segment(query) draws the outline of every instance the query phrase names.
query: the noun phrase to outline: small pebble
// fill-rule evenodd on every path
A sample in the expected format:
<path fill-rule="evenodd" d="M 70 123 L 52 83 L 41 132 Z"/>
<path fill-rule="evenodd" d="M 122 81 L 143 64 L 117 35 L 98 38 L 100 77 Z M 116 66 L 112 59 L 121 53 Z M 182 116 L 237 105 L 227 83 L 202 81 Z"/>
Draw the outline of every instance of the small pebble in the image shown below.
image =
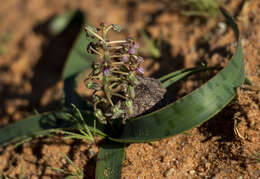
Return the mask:
<path fill-rule="evenodd" d="M 61 161 L 61 163 L 65 165 L 66 163 L 67 165 L 67 160 L 64 158 L 62 158 Z"/>
<path fill-rule="evenodd" d="M 211 165 L 211 163 L 207 162 L 205 165 L 206 168 L 209 169 Z"/>
<path fill-rule="evenodd" d="M 90 148 L 88 151 L 88 157 L 91 158 L 95 156 L 96 154 L 97 156 L 97 152 L 94 148 Z"/>
<path fill-rule="evenodd" d="M 167 177 L 172 176 L 174 171 L 176 170 L 174 168 L 170 168 L 164 172 L 164 176 Z"/>
<path fill-rule="evenodd" d="M 195 174 L 195 170 L 190 170 L 189 173 L 191 175 Z"/>
<path fill-rule="evenodd" d="M 218 35 L 222 35 L 227 29 L 227 24 L 224 22 L 219 22 L 217 26 L 216 32 Z"/>

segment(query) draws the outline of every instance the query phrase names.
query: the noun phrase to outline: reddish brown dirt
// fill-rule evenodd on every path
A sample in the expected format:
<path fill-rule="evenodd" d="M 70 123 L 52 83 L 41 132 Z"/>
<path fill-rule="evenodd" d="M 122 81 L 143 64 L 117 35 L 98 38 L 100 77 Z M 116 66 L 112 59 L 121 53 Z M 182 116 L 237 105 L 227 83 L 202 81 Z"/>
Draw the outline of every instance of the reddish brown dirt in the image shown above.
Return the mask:
<path fill-rule="evenodd" d="M 62 87 L 61 74 L 64 61 L 78 29 L 72 30 L 60 37 L 54 37 L 45 33 L 46 23 L 55 15 L 71 9 L 78 8 L 85 12 L 88 19 L 91 23 L 96 25 L 103 21 L 111 23 L 119 24 L 127 29 L 124 34 L 134 36 L 142 45 L 142 39 L 138 32 L 143 29 L 150 33 L 153 38 L 161 42 L 162 57 L 156 59 L 146 55 L 145 67 L 147 76 L 158 77 L 177 69 L 195 66 L 203 62 L 209 65 L 220 64 L 224 66 L 234 50 L 234 39 L 231 30 L 222 31 L 220 22 L 224 22 L 222 18 L 205 20 L 200 18 L 183 16 L 167 0 L 161 1 L 149 0 L 145 1 L 115 0 L 104 1 L 84 0 L 73 1 L 65 0 L 56 1 L 44 0 L 32 0 L 28 1 L 8 0 L 1 4 L 0 11 L 0 100 L 0 125 L 4 126 L 31 114 L 35 108 L 41 112 L 56 109 L 62 94 Z M 177 136 L 152 143 L 140 144 L 132 144 L 127 147 L 126 158 L 122 172 L 122 178 L 240 178 L 260 178 L 260 112 L 259 108 L 260 98 L 260 0 L 254 0 L 246 1 L 242 6 L 242 0 L 230 0 L 226 7 L 235 17 L 241 31 L 247 76 L 254 82 L 254 87 L 243 86 L 237 90 L 238 96 L 221 113 L 202 125 Z M 47 167 L 60 168 L 73 172 L 73 168 L 64 158 L 62 153 L 66 154 L 84 171 L 86 178 L 93 178 L 98 146 L 84 141 L 68 140 L 60 136 L 46 138 L 36 139 L 15 149 L 11 145 L 0 152 L 0 173 L 8 177 L 17 178 L 22 171 L 23 176 L 29 178 L 64 178 L 64 176 Z M 188 78 L 187 82 L 179 84 L 171 90 L 178 97 L 186 94 L 206 80 L 205 74 L 199 76 Z"/>

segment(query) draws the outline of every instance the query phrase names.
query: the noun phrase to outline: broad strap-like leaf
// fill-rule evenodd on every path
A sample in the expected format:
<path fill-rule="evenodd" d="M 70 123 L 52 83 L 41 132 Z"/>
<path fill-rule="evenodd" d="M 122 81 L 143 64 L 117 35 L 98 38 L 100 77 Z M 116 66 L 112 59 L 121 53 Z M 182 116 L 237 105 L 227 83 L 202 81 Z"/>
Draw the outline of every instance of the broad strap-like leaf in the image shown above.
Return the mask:
<path fill-rule="evenodd" d="M 127 123 L 124 127 L 122 135 L 117 138 L 111 138 L 111 140 L 127 143 L 132 142 L 143 142 L 152 141 L 176 135 L 194 127 L 206 121 L 215 115 L 220 111 L 233 99 L 236 94 L 236 88 L 243 84 L 245 77 L 244 64 L 241 43 L 241 39 L 239 39 L 239 31 L 237 26 L 231 17 L 225 10 L 221 9 L 222 12 L 233 29 L 237 40 L 237 48 L 235 53 L 231 60 L 223 70 L 222 70 L 215 76 L 205 84 L 198 89 L 178 100 L 174 103 L 152 113 L 140 117 Z"/>
<path fill-rule="evenodd" d="M 212 70 L 221 69 L 220 67 L 213 67 L 201 66 L 203 67 L 199 67 L 184 69 L 178 70 L 169 74 L 166 75 L 158 79 L 162 82 L 163 87 L 166 88 L 180 80 L 181 80 L 189 76 L 197 73 L 200 72 L 208 70 Z"/>
<path fill-rule="evenodd" d="M 89 107 L 83 99 L 76 93 L 75 89 L 79 80 L 78 78 L 80 74 L 84 71 L 85 71 L 91 67 L 91 65 L 95 59 L 95 56 L 90 54 L 86 52 L 86 49 L 91 40 L 86 38 L 86 33 L 82 30 L 72 48 L 66 62 L 63 73 L 64 85 L 64 92 L 65 104 L 68 108 L 72 102 L 74 104 L 79 108 L 82 109 L 89 109 Z"/>
<path fill-rule="evenodd" d="M 9 125 L 5 127 L 0 129 L 0 147 L 21 142 L 21 141 L 25 141 L 34 137 L 42 136 L 47 135 L 51 132 L 58 132 L 58 130 L 68 130 L 83 129 L 79 119 L 70 111 L 59 111 L 55 112 L 45 113 L 35 115 Z M 84 121 L 92 133 L 101 136 L 107 136 L 103 131 L 104 126 L 98 123 L 95 127 L 94 124 L 94 118 L 93 114 L 87 111 L 81 111 L 81 113 L 85 121 Z"/>
<path fill-rule="evenodd" d="M 125 149 L 124 144 L 106 140 L 101 146 L 100 149 L 97 160 L 96 173 L 96 179 L 120 179 L 121 172 L 121 168 L 125 155 Z"/>
<path fill-rule="evenodd" d="M 70 120 L 71 116 L 71 115 L 65 112 L 55 112 L 53 113 L 48 113 L 38 114 L 27 118 L 12 124 L 0 129 L 0 146 L 4 146 L 12 143 L 16 143 L 22 141 L 22 140 L 26 140 L 32 137 L 46 134 L 49 130 L 61 128 L 66 128 L 71 127 L 76 125 L 74 120 Z"/>
<path fill-rule="evenodd" d="M 48 26 L 48 30 L 51 35 L 56 36 L 60 34 L 71 25 L 74 23 L 75 24 L 80 25 L 83 23 L 84 19 L 84 13 L 79 10 L 70 10 L 62 14 L 58 15 L 53 18 Z"/>

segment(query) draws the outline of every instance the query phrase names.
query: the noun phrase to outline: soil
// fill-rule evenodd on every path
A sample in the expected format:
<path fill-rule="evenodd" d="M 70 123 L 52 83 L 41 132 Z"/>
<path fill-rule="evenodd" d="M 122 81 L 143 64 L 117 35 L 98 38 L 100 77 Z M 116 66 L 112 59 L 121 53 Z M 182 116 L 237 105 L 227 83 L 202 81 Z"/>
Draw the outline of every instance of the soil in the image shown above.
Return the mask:
<path fill-rule="evenodd" d="M 141 1 L 127 0 L 79 0 L 75 1 L 63 0 L 56 1 L 44 0 L 33 0 L 27 1 L 9 0 L 1 3 L 0 10 L 0 100 L 0 127 L 22 119 L 32 114 L 35 109 L 42 112 L 56 109 L 62 96 L 62 87 L 61 74 L 65 59 L 79 29 L 71 29 L 58 36 L 53 36 L 45 32 L 46 25 L 54 15 L 62 13 L 71 9 L 80 8 L 86 15 L 88 21 L 95 25 L 103 22 L 119 24 L 127 29 L 122 34 L 132 36 L 143 46 L 144 42 L 140 33 L 141 28 L 155 39 L 161 51 L 161 56 L 156 58 L 148 54 L 144 54 L 145 59 L 144 68 L 146 69 L 145 76 L 159 77 L 178 69 L 192 67 L 204 63 L 211 65 L 225 65 L 234 51 L 234 39 L 232 31 L 226 28 L 223 18 L 213 18 L 189 17 L 183 15 L 181 7 L 169 0 L 158 1 L 152 0 Z M 237 97 L 221 112 L 207 122 L 182 134 L 155 142 L 134 144 L 129 145 L 126 150 L 126 157 L 122 171 L 122 178 L 216 178 L 260 178 L 260 112 L 259 108 L 260 98 L 260 0 L 228 0 L 224 5 L 235 18 L 241 31 L 246 71 L 247 76 L 254 83 L 253 87 L 245 85 L 237 89 Z M 75 172 L 72 166 L 63 156 L 67 155 L 84 173 L 86 178 L 94 178 L 94 173 L 98 148 L 98 143 L 68 139 L 61 136 L 54 136 L 35 139 L 16 148 L 10 146 L 0 150 L 0 174 L 10 178 L 18 178 L 20 174 L 24 178 L 64 178 L 65 175 L 49 168 L 60 168 L 71 172 Z M 208 79 L 210 74 L 205 73 L 190 77 L 185 82 L 181 82 L 169 89 L 171 99 L 174 100 L 188 93 L 199 86 Z"/>

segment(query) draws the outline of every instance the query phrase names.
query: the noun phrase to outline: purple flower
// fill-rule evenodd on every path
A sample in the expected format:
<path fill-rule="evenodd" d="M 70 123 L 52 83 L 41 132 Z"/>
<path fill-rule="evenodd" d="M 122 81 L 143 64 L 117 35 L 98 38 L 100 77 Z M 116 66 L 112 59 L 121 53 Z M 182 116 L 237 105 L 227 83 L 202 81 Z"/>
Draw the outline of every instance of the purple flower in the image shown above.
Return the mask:
<path fill-rule="evenodd" d="M 129 52 L 129 54 L 133 55 L 135 53 L 135 49 L 132 47 L 131 47 L 128 52 Z"/>
<path fill-rule="evenodd" d="M 143 57 L 139 56 L 138 57 L 137 59 L 139 63 L 142 63 L 144 61 Z"/>
<path fill-rule="evenodd" d="M 108 76 L 110 73 L 110 71 L 108 67 L 105 67 L 104 70 L 104 75 Z"/>
<path fill-rule="evenodd" d="M 133 48 L 137 48 L 135 49 L 139 48 L 139 45 L 138 44 L 134 42 L 133 44 Z"/>
<path fill-rule="evenodd" d="M 126 56 L 122 56 L 121 60 L 124 62 L 127 62 L 128 61 L 128 57 Z"/>
<path fill-rule="evenodd" d="M 144 69 L 142 67 L 138 67 L 136 70 L 138 73 L 143 74 L 144 74 Z"/>

